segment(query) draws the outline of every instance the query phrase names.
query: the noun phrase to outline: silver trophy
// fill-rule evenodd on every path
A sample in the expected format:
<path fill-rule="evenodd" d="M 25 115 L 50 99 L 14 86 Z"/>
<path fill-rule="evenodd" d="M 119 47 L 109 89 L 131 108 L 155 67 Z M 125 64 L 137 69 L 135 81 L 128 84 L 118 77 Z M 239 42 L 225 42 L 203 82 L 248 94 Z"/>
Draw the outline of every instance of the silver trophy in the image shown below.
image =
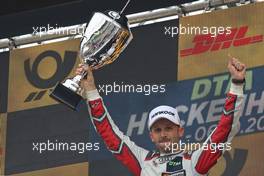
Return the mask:
<path fill-rule="evenodd" d="M 90 66 L 94 70 L 102 67 L 113 62 L 121 53 L 126 47 L 132 39 L 132 34 L 129 28 L 128 20 L 125 16 L 120 13 L 113 11 L 107 11 L 103 13 L 101 12 L 95 12 L 87 25 L 83 35 L 80 46 L 80 54 L 81 62 Z M 73 78 L 67 79 L 62 83 L 57 84 L 53 91 L 51 92 L 50 96 L 56 100 L 63 103 L 67 105 L 72 109 L 76 110 L 82 99 L 82 97 L 80 94 L 81 90 L 79 84 L 81 80 L 85 77 L 87 73 L 85 71 L 82 75 L 78 75 Z"/>

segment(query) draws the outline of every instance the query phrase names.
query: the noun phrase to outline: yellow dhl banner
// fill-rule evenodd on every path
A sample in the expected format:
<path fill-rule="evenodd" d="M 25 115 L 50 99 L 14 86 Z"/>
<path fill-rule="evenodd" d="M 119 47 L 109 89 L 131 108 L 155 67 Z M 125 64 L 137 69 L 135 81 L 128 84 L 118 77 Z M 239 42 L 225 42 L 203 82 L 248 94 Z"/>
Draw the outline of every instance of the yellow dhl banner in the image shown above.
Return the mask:
<path fill-rule="evenodd" d="M 50 105 L 58 103 L 52 99 L 48 96 L 52 88 L 59 82 L 66 78 L 74 73 L 74 68 L 78 65 L 79 61 L 78 52 L 80 43 L 79 39 L 74 39 L 61 42 L 42 45 L 28 48 L 18 49 L 12 50 L 10 53 L 9 76 L 8 97 L 8 112 L 11 112 L 28 109 Z"/>
<path fill-rule="evenodd" d="M 178 68 L 178 80 L 184 80 L 227 72 L 226 68 L 228 59 L 229 59 L 228 54 L 239 59 L 246 64 L 248 68 L 264 65 L 263 54 L 264 56 L 264 44 L 263 40 L 264 28 L 264 16 L 262 15 L 264 10 L 264 3 L 258 3 L 254 4 L 246 5 L 229 9 L 216 11 L 200 15 L 185 17 L 180 18 L 180 27 L 185 29 L 183 31 L 179 36 Z"/>

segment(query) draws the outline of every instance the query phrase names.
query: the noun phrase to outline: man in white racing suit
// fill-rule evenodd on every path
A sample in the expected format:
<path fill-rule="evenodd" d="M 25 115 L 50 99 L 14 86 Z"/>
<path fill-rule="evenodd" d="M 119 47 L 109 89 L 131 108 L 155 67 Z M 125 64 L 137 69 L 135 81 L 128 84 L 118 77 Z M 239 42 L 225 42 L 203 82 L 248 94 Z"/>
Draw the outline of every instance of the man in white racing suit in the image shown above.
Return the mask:
<path fill-rule="evenodd" d="M 223 154 L 224 150 L 217 148 L 207 147 L 205 151 L 204 147 L 189 153 L 178 149 L 174 150 L 174 144 L 179 144 L 181 137 L 183 136 L 184 130 L 182 126 L 176 109 L 168 106 L 160 106 L 154 109 L 149 113 L 148 126 L 152 142 L 154 142 L 157 148 L 158 152 L 152 152 L 138 146 L 119 130 L 113 121 L 104 104 L 96 88 L 91 68 L 80 64 L 76 71 L 76 74 L 81 74 L 85 69 L 88 73 L 87 78 L 82 81 L 81 85 L 86 91 L 87 104 L 92 122 L 97 132 L 103 139 L 109 151 L 131 171 L 135 176 L 185 176 L 206 175 L 210 169 L 216 164 L 219 157 Z M 229 92 L 226 98 L 222 114 L 217 126 L 204 143 L 204 145 L 217 144 L 224 144 L 230 142 L 239 130 L 239 123 L 240 111 L 243 99 L 243 87 L 245 80 L 246 66 L 238 60 L 234 58 L 229 60 L 227 67 L 232 77 L 232 81 Z"/>

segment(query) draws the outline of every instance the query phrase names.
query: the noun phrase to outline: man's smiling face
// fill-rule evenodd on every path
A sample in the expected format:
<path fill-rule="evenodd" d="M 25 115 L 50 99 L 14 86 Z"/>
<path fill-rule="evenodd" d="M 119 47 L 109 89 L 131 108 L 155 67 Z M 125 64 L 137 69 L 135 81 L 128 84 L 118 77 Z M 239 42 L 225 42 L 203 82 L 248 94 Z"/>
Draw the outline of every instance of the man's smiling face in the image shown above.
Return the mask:
<path fill-rule="evenodd" d="M 184 133 L 184 129 L 178 125 L 177 125 L 170 121 L 164 118 L 162 118 L 158 120 L 151 126 L 150 131 L 150 137 L 152 141 L 153 142 L 154 142 L 157 148 L 160 152 L 161 153 L 170 153 L 172 148 L 171 148 L 173 144 L 178 143 L 179 143 L 180 138 L 182 137 Z"/>

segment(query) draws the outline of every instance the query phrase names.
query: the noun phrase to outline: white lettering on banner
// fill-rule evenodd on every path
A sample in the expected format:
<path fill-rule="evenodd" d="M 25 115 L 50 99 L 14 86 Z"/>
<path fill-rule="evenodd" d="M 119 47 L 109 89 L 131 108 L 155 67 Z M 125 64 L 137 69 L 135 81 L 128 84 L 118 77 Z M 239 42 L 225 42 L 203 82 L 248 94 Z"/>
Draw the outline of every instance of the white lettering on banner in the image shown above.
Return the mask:
<path fill-rule="evenodd" d="M 184 105 L 180 105 L 176 107 L 176 108 L 179 114 L 180 113 L 186 113 L 188 111 L 188 107 Z M 181 125 L 185 126 L 183 125 L 185 125 L 185 121 L 181 119 Z M 181 116 L 181 115 L 180 114 L 180 116 Z"/>
<path fill-rule="evenodd" d="M 249 98 L 249 100 L 246 112 L 245 114 L 246 116 L 251 114 L 254 107 L 258 107 L 257 113 L 263 113 L 264 109 L 264 91 L 263 91 L 260 99 L 258 100 L 256 100 L 256 93 L 252 93 Z"/>
<path fill-rule="evenodd" d="M 244 102 L 243 100 L 241 108 L 242 110 L 242 114 L 241 112 L 239 117 L 241 117 L 245 108 L 247 102 L 246 101 L 248 97 L 248 94 L 244 94 Z"/>
<path fill-rule="evenodd" d="M 189 105 L 179 105 L 175 108 L 178 110 L 182 125 L 186 128 L 193 126 L 196 120 L 195 131 L 191 134 L 186 134 L 186 137 L 190 138 L 194 137 L 195 141 L 203 141 L 212 131 L 216 126 L 220 118 L 220 115 L 223 109 L 225 98 L 216 99 L 209 101 L 202 102 Z M 248 120 L 240 119 L 240 123 L 243 120 L 243 129 L 240 129 L 239 134 L 247 134 L 252 133 L 258 131 L 264 131 L 264 116 L 260 117 L 257 115 L 262 115 L 264 110 L 264 89 L 261 93 L 257 92 L 262 95 L 260 99 L 256 101 L 256 91 L 249 94 L 245 94 L 243 103 L 241 107 L 241 112 L 242 112 L 240 116 L 244 117 L 249 115 L 252 116 L 246 119 Z M 137 122 L 137 114 L 132 114 L 129 121 L 127 131 L 127 136 L 132 136 L 134 128 L 137 128 L 137 132 L 136 135 L 143 135 L 144 131 L 146 127 L 148 116 L 148 112 L 144 112 L 141 116 Z M 253 108 L 259 108 L 254 111 L 253 112 Z M 214 121 L 216 123 L 210 123 Z M 187 117 L 186 119 L 183 117 Z"/>
<path fill-rule="evenodd" d="M 207 116 L 207 118 L 206 122 L 214 122 L 219 120 L 220 119 L 224 104 L 225 104 L 225 98 L 222 99 L 212 100 L 210 104 Z"/>
<path fill-rule="evenodd" d="M 215 122 L 219 120 L 221 115 L 220 116 L 220 112 L 222 112 L 224 104 L 225 99 L 216 99 L 214 100 L 202 102 L 200 104 L 196 103 L 191 105 L 191 109 L 190 109 L 187 120 L 186 126 L 192 126 L 195 120 L 196 120 L 198 124 L 202 124 L 206 123 Z M 253 111 L 253 108 L 257 108 L 255 113 L 253 114 L 263 114 L 264 110 L 264 91 L 262 91 L 260 100 L 256 100 L 256 92 L 254 92 L 248 95 L 246 94 L 244 95 L 244 99 L 243 103 L 241 107 L 241 112 L 242 112 L 240 116 L 247 116 L 252 115 Z M 184 111 L 182 111 L 184 114 L 189 112 L 186 108 L 188 109 L 188 107 L 184 105 L 181 105 L 177 107 L 178 110 L 178 107 L 184 107 Z M 204 121 L 204 117 L 207 117 L 206 121 Z M 246 109 L 245 113 L 243 115 L 244 109 Z"/>
<path fill-rule="evenodd" d="M 147 120 L 148 114 L 148 112 L 143 112 L 142 117 L 141 115 L 141 120 L 137 121 L 136 120 L 137 115 L 136 114 L 132 114 L 129 121 L 128 126 L 127 133 L 125 133 L 129 136 L 132 136 L 133 130 L 136 128 L 138 128 L 137 135 L 142 135 L 144 133 L 145 125 Z"/>
<path fill-rule="evenodd" d="M 229 73 L 224 75 L 220 75 L 210 78 L 205 78 L 194 81 L 192 95 L 190 104 L 181 104 L 175 107 L 178 111 L 181 121 L 182 125 L 186 128 L 195 125 L 195 131 L 191 134 L 185 134 L 190 138 L 194 137 L 196 141 L 201 141 L 205 139 L 216 126 L 221 116 L 225 102 L 224 94 L 228 92 L 230 88 L 231 79 Z M 243 123 L 243 128 L 239 130 L 239 134 L 246 134 L 258 131 L 264 131 L 264 116 L 260 117 L 259 115 L 262 115 L 264 111 L 264 90 L 256 92 L 250 91 L 253 86 L 253 70 L 248 70 L 247 72 L 245 88 L 247 94 L 244 94 L 244 100 L 241 106 L 241 113 L 238 114 L 243 117 L 250 116 L 250 118 L 245 119 L 243 118 L 239 121 Z M 136 121 L 137 114 L 132 114 L 130 118 L 127 131 L 127 135 L 132 136 L 134 128 L 137 128 L 137 135 L 142 135 L 146 127 L 147 119 L 147 112 L 144 112 L 139 120 L 140 121 Z M 194 100 L 202 99 L 203 97 L 205 101 L 191 102 Z M 213 98 L 216 96 L 221 96 L 221 98 Z M 210 97 L 206 96 L 210 95 Z"/>
<path fill-rule="evenodd" d="M 204 122 L 203 115 L 202 117 L 202 112 L 205 108 L 208 105 L 209 101 L 205 101 L 207 102 L 203 102 L 199 107 L 197 103 L 191 105 L 191 109 L 189 114 L 186 126 L 190 126 L 192 125 L 194 120 L 196 119 L 198 123 L 199 124 L 203 124 Z"/>

